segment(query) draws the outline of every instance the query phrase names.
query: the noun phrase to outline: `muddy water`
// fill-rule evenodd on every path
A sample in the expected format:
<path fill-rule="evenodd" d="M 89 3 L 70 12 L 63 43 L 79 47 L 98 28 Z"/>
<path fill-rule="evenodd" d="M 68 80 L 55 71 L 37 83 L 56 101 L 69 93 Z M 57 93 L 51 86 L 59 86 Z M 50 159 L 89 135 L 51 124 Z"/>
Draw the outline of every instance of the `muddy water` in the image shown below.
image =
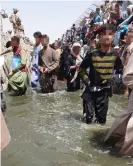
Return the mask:
<path fill-rule="evenodd" d="M 10 144 L 2 153 L 2 166 L 120 166 L 133 165 L 133 160 L 130 158 L 122 158 L 118 157 L 115 153 L 110 153 L 109 148 L 103 146 L 103 142 L 104 136 L 107 131 L 114 120 L 115 115 L 121 110 L 121 105 L 123 108 L 127 101 L 122 97 L 118 96 L 114 96 L 110 102 L 108 117 L 108 122 L 106 126 L 94 125 L 87 125 L 81 122 L 82 114 L 82 102 L 80 98 L 81 92 L 72 93 L 68 93 L 63 90 L 55 93 L 56 94 L 44 95 L 40 94 L 33 90 L 29 89 L 26 96 L 18 97 L 7 96 L 8 109 L 6 114 L 6 118 L 12 139 Z"/>

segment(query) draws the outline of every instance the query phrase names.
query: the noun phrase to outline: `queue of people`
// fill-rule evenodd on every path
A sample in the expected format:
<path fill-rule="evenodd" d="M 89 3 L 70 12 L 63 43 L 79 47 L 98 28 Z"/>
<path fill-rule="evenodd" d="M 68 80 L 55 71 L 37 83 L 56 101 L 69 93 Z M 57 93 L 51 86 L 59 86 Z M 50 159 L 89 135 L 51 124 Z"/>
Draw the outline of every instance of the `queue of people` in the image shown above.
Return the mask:
<path fill-rule="evenodd" d="M 133 156 L 133 142 L 132 138 L 133 124 L 132 116 L 133 112 L 132 106 L 133 100 L 133 37 L 133 6 L 130 1 L 119 1 L 113 2 L 105 1 L 105 4 L 99 7 L 97 6 L 95 12 L 91 12 L 89 16 L 85 21 L 83 25 L 78 27 L 74 23 L 71 29 L 71 33 L 66 32 L 66 33 L 61 40 L 56 40 L 53 44 L 49 44 L 50 39 L 47 35 L 40 32 L 35 32 L 33 35 L 35 40 L 35 44 L 31 56 L 31 61 L 30 66 L 27 67 L 27 56 L 23 47 L 21 46 L 19 37 L 15 36 L 6 44 L 7 50 L 0 55 L 4 55 L 8 52 L 13 52 L 12 63 L 12 70 L 8 76 L 8 85 L 9 90 L 12 90 L 19 95 L 25 95 L 28 85 L 28 71 L 30 74 L 30 85 L 32 88 L 36 88 L 40 87 L 42 93 L 54 93 L 57 89 L 57 79 L 66 82 L 67 90 L 69 92 L 73 92 L 84 88 L 84 91 L 82 95 L 83 105 L 83 121 L 88 124 L 97 123 L 102 125 L 106 123 L 109 103 L 109 98 L 113 96 L 113 90 L 114 82 L 121 81 L 121 84 L 125 85 L 124 89 L 129 98 L 129 103 L 125 113 L 119 116 L 108 135 L 106 138 L 107 143 L 110 137 L 117 141 L 115 141 L 114 145 L 122 147 L 120 153 L 123 155 L 128 155 Z M 124 81 L 122 81 L 123 74 L 124 76 Z"/>

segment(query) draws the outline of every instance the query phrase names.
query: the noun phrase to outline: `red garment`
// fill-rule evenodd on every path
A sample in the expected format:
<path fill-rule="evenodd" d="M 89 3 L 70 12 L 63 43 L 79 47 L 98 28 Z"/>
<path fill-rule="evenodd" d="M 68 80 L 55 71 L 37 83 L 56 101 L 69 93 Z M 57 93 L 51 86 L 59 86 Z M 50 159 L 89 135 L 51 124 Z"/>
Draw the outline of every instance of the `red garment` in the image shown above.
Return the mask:
<path fill-rule="evenodd" d="M 22 47 L 20 46 L 16 47 L 14 47 L 13 50 L 14 55 L 17 56 L 18 56 L 22 49 Z"/>
<path fill-rule="evenodd" d="M 20 71 L 24 72 L 28 72 L 28 69 L 25 65 L 25 68 Z"/>

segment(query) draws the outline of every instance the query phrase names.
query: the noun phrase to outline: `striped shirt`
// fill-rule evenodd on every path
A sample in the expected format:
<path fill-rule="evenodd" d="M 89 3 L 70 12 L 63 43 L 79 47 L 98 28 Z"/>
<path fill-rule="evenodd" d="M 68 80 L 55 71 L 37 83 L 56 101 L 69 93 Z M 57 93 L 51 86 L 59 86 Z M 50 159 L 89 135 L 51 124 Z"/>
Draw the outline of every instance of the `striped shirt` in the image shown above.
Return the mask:
<path fill-rule="evenodd" d="M 90 81 L 90 85 L 93 86 L 98 86 L 106 84 L 112 77 L 113 73 L 114 66 L 117 56 L 118 53 L 115 51 L 114 50 L 108 53 L 104 53 L 99 50 L 94 50 L 94 51 L 88 54 L 87 54 L 80 67 L 80 71 L 79 73 L 83 81 L 89 77 Z M 90 68 L 89 76 L 88 76 L 86 71 L 88 67 L 89 68 Z"/>

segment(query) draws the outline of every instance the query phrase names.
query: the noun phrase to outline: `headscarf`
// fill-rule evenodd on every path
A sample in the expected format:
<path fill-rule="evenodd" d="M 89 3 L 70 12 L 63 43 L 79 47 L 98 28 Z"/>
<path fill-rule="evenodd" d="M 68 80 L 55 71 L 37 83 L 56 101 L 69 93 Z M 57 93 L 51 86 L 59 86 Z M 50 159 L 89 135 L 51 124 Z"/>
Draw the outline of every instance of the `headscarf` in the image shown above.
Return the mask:
<path fill-rule="evenodd" d="M 126 8 L 129 9 L 132 14 L 133 6 L 133 5 L 130 5 Z"/>
<path fill-rule="evenodd" d="M 80 43 L 76 42 L 75 42 L 72 47 L 71 50 L 73 55 L 75 55 L 75 53 L 73 51 L 74 47 L 80 47 L 81 49 L 81 47 Z"/>
<path fill-rule="evenodd" d="M 72 47 L 72 51 L 74 47 L 80 47 L 81 49 L 81 47 L 80 43 L 76 42 L 75 42 Z"/>

